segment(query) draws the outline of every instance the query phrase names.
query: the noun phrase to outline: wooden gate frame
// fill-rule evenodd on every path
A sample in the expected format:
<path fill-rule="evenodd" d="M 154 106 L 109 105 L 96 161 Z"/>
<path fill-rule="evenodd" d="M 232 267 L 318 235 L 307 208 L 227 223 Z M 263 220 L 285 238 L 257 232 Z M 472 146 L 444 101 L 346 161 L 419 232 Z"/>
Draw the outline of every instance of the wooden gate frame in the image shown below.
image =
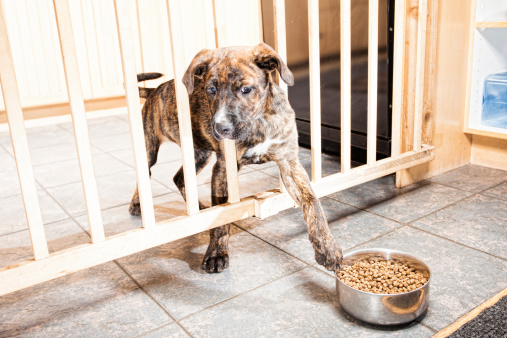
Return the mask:
<path fill-rule="evenodd" d="M 93 165 L 71 21 L 68 0 L 53 0 L 56 16 L 81 172 L 92 242 L 49 254 L 30 157 L 19 94 L 2 6 L 0 12 L 0 77 L 17 168 L 34 255 L 34 259 L 0 268 L 0 295 L 4 295 L 27 287 L 135 253 L 248 217 L 266 218 L 295 205 L 291 197 L 285 192 L 283 184 L 277 189 L 240 199 L 234 141 L 225 141 L 229 202 L 199 211 L 188 94 L 181 80 L 186 65 L 181 53 L 174 53 L 175 47 L 183 46 L 183 32 L 176 9 L 179 5 L 177 0 L 167 0 L 176 94 L 186 190 L 187 215 L 174 218 L 156 223 L 147 162 L 134 58 L 132 33 L 128 19 L 127 7 L 122 0 L 114 0 L 125 85 L 141 206 L 143 227 L 105 238 Z M 392 140 L 392 156 L 382 160 L 376 160 L 377 78 L 377 65 L 378 35 L 378 0 L 369 0 L 369 50 L 368 59 L 368 109 L 367 164 L 356 168 L 350 168 L 351 130 L 351 0 L 340 0 L 341 44 L 341 172 L 322 178 L 320 119 L 320 73 L 318 0 L 308 0 L 309 47 L 310 52 L 311 146 L 311 179 L 314 190 L 320 197 L 432 160 L 434 156 L 434 147 L 421 144 L 427 7 L 427 0 L 419 0 L 417 71 L 415 82 L 414 145 L 411 151 L 400 154 L 401 126 L 405 57 L 405 42 L 406 0 L 396 0 L 395 11 Z M 275 28 L 275 49 L 286 60 L 284 0 L 273 0 Z M 215 41 L 215 1 L 203 1 L 206 11 L 206 23 L 209 45 L 202 47 L 214 48 L 219 45 L 227 45 L 227 41 Z M 280 87 L 287 91 L 287 86 L 281 82 Z"/>

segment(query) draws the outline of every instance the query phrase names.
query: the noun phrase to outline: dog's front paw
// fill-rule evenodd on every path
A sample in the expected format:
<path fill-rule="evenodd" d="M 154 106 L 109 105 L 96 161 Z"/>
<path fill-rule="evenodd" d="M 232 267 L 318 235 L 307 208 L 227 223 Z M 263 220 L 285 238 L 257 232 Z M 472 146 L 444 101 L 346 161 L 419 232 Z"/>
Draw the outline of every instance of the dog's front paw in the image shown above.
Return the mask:
<path fill-rule="evenodd" d="M 218 273 L 223 271 L 228 268 L 229 264 L 229 258 L 227 253 L 221 253 L 209 254 L 207 253 L 204 258 L 202 264 L 202 269 L 209 273 Z"/>
<path fill-rule="evenodd" d="M 141 210 L 139 202 L 135 203 L 136 202 L 131 202 L 129 209 L 130 214 L 133 216 L 137 216 L 141 215 Z"/>
<path fill-rule="evenodd" d="M 318 264 L 323 265 L 326 269 L 331 271 L 335 271 L 340 269 L 343 257 L 342 250 L 341 248 L 332 236 L 326 236 L 328 237 L 319 238 L 312 241 L 313 246 L 315 250 L 315 258 Z"/>

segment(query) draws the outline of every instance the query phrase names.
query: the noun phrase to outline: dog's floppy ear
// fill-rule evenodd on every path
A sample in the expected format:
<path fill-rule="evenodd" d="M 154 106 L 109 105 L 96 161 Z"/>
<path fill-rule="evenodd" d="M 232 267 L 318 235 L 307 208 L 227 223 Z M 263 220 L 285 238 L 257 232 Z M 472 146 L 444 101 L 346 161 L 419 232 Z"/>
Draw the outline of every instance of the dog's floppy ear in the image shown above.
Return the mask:
<path fill-rule="evenodd" d="M 273 70 L 277 69 L 279 73 L 281 78 L 287 85 L 292 86 L 294 83 L 294 78 L 292 73 L 286 65 L 281 58 L 271 47 L 263 43 L 261 43 L 254 48 L 254 61 L 258 67 L 268 72 L 272 72 Z"/>
<path fill-rule="evenodd" d="M 213 58 L 214 51 L 209 49 L 203 49 L 195 56 L 186 71 L 183 77 L 182 81 L 186 87 L 189 95 L 193 94 L 194 88 L 194 75 L 202 79 L 207 71 L 210 60 Z"/>

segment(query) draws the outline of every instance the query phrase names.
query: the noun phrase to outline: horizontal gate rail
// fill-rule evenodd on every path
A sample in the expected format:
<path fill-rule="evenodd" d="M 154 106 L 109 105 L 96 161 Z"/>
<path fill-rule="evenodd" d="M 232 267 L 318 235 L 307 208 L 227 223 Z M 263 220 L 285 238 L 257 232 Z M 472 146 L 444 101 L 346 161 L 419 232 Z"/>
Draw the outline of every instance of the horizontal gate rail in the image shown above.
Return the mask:
<path fill-rule="evenodd" d="M 431 161 L 434 157 L 434 146 L 424 146 L 418 151 L 413 151 L 407 152 L 395 158 L 388 158 L 377 161 L 374 166 L 365 165 L 352 169 L 347 173 L 339 173 L 324 177 L 317 183 L 312 183 L 312 187 L 319 198 L 372 180 L 378 178 L 424 163 Z M 276 214 L 281 211 L 295 206 L 294 202 L 288 194 L 282 194 L 275 191 L 271 191 L 256 195 L 257 200 L 255 216 L 262 219 Z"/>
<path fill-rule="evenodd" d="M 173 241 L 254 215 L 256 201 L 252 198 L 246 198 L 237 203 L 218 206 L 206 209 L 197 214 L 188 216 L 182 216 L 160 222 L 153 227 L 136 229 L 106 238 L 106 240 L 95 244 L 85 244 L 52 254 L 47 258 L 40 260 L 32 260 L 0 269 L 0 296 L 12 292 L 94 266 Z"/>

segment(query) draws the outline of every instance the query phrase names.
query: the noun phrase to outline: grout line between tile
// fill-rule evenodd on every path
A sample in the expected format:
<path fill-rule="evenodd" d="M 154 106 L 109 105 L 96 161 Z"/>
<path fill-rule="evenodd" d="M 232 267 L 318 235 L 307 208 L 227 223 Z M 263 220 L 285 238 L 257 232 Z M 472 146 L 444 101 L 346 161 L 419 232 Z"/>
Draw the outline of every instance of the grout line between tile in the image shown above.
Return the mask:
<path fill-rule="evenodd" d="M 257 286 L 251 289 L 238 294 L 231 297 L 223 300 L 212 305 L 210 305 L 198 311 L 180 318 L 178 321 L 182 321 L 188 318 L 198 314 L 209 309 L 217 306 L 221 304 L 249 293 L 253 291 L 263 287 L 271 283 L 275 282 L 284 278 L 290 276 L 303 270 L 309 268 L 307 267 L 311 266 L 305 263 L 308 266 L 305 266 L 300 269 L 291 272 L 285 275 L 278 277 L 263 284 Z"/>
<path fill-rule="evenodd" d="M 67 129 L 69 128 L 64 128 L 61 124 L 63 123 L 55 123 L 57 124 L 53 124 L 55 125 L 62 130 L 63 130 L 69 133 L 70 134 L 74 134 L 72 133 Z M 72 121 L 69 122 L 72 123 Z M 73 131 L 73 128 L 72 129 Z"/>
<path fill-rule="evenodd" d="M 414 223 L 424 218 L 435 214 L 447 208 L 454 206 L 459 203 L 464 201 L 475 196 L 476 194 L 472 193 L 472 195 L 467 196 L 454 202 L 439 209 L 429 213 L 425 215 L 410 221 L 406 223 L 408 225 L 412 223 Z"/>
<path fill-rule="evenodd" d="M 328 196 L 323 196 L 323 198 L 327 198 L 331 199 L 335 201 L 354 208 L 365 212 L 373 215 L 387 220 L 393 222 L 400 224 L 400 227 L 406 225 L 406 223 L 404 223 L 401 221 L 395 220 L 390 218 L 383 215 L 378 214 L 367 209 L 358 207 L 353 205 L 346 202 L 341 201 L 335 198 Z"/>
<path fill-rule="evenodd" d="M 65 218 L 57 220 L 44 223 L 44 227 L 56 224 L 57 223 L 66 221 L 73 220 L 79 225 L 80 224 L 71 217 L 69 218 Z M 1 238 L 4 236 L 10 235 L 30 230 L 29 229 L 27 225 L 26 228 L 22 229 L 7 233 L 1 234 L 0 237 Z"/>
<path fill-rule="evenodd" d="M 428 329 L 434 333 L 434 334 L 438 332 L 440 330 L 435 329 L 432 327 L 426 324 L 421 321 L 419 320 L 421 319 L 416 319 L 415 321 L 420 325 L 427 328 Z"/>
<path fill-rule="evenodd" d="M 266 243 L 276 249 L 282 252 L 299 261 L 309 266 L 313 266 L 296 256 L 288 252 L 268 241 L 251 232 L 240 226 L 234 222 L 230 224 L 232 224 L 243 231 L 260 240 Z"/>
<path fill-rule="evenodd" d="M 81 183 L 82 181 L 80 178 L 79 180 L 70 182 L 68 182 L 61 184 L 44 187 L 45 188 L 49 189 L 61 187 L 66 185 L 71 184 Z M 121 170 L 114 173 L 110 173 L 106 175 L 95 175 L 95 178 L 102 178 L 119 174 L 128 172 L 132 169 L 129 168 L 128 170 Z M 159 183 L 158 180 L 157 183 Z"/>
<path fill-rule="evenodd" d="M 375 215 L 397 223 L 402 225 L 383 234 L 347 249 L 348 251 L 364 244 L 382 237 L 386 235 L 402 228 L 405 226 L 427 233 L 437 237 L 451 242 L 458 245 L 463 246 L 468 248 L 488 255 L 505 261 L 506 259 L 467 245 L 453 240 L 434 233 L 426 230 L 421 229 L 414 225 L 412 223 L 443 210 L 465 200 L 473 197 L 480 193 L 476 193 L 465 197 L 440 209 L 434 211 L 426 215 L 406 223 L 395 220 L 389 218 L 375 213 L 365 209 L 356 207 L 347 203 L 343 202 L 331 197 L 326 197 L 347 205 L 370 213 Z"/>
<path fill-rule="evenodd" d="M 176 322 L 169 323 L 153 329 L 136 336 L 136 338 L 140 338 L 144 337 L 149 334 L 154 332 L 165 327 L 167 327 L 174 324 L 178 325 L 188 336 L 193 338 L 193 336 L 183 327 L 179 323 L 175 321 Z"/>
<path fill-rule="evenodd" d="M 111 153 L 107 152 L 103 152 L 106 154 L 121 162 L 126 165 L 130 167 L 130 168 L 134 168 L 135 170 L 135 165 L 132 165 L 128 163 L 120 158 Z"/>
<path fill-rule="evenodd" d="M 91 236 L 90 232 L 85 229 L 74 217 L 70 212 L 59 203 L 53 195 L 48 192 L 45 188 L 41 186 L 42 190 L 44 190 L 47 195 L 69 216 L 70 217 L 65 220 L 71 219 L 79 228 L 81 228 L 90 238 L 91 241 Z M 35 181 L 39 184 L 40 184 L 37 180 Z M 46 224 L 43 225 L 46 226 Z"/>
<path fill-rule="evenodd" d="M 143 293 L 149 297 L 171 320 L 179 326 L 191 337 L 194 337 L 171 315 L 147 290 L 145 290 L 143 286 L 135 280 L 123 265 L 116 260 L 113 260 L 114 263 L 133 281 Z M 141 336 L 153 331 L 160 329 L 160 328 L 171 324 L 173 323 L 168 323 L 159 327 L 144 333 L 139 336 Z"/>
<path fill-rule="evenodd" d="M 487 255 L 504 261 L 507 261 L 507 259 L 503 258 L 487 252 L 470 246 L 466 244 L 455 241 L 446 237 L 444 237 L 438 234 L 433 233 L 429 231 L 422 229 L 410 224 L 407 224 L 407 226 L 413 229 L 432 235 L 439 238 L 453 243 L 470 249 Z"/>
<path fill-rule="evenodd" d="M 413 220 L 408 221 L 407 223 L 397 220 L 388 217 L 374 212 L 365 208 L 358 207 L 330 196 L 324 196 L 331 199 L 332 199 L 336 201 L 356 208 L 370 213 L 381 217 L 398 223 L 401 224 L 406 225 L 409 223 L 417 221 L 423 218 L 433 214 L 446 208 L 454 205 L 466 199 L 471 197 L 476 194 L 471 193 L 473 194 L 472 195 L 466 196 L 448 205 L 442 207 L 429 213 L 422 216 Z M 389 198 L 389 200 L 396 198 L 398 196 L 394 196 L 396 197 Z M 433 184 L 437 184 L 439 183 L 429 182 L 429 183 Z M 420 183 L 424 182 L 425 181 L 421 181 Z M 372 206 L 367 206 L 370 207 Z"/>
<path fill-rule="evenodd" d="M 442 208 L 409 222 L 405 223 L 395 220 L 389 218 L 381 215 L 376 214 L 368 210 L 356 207 L 347 203 L 340 201 L 331 197 L 327 197 L 339 202 L 362 210 L 395 222 L 403 226 L 391 230 L 383 234 L 347 249 L 348 251 L 362 245 L 374 240 L 382 237 L 386 235 L 402 228 L 405 226 L 427 233 L 437 237 L 451 242 L 458 245 L 463 246 L 468 248 L 488 255 L 505 261 L 506 259 L 467 245 L 453 240 L 434 233 L 426 230 L 421 229 L 414 225 L 412 223 L 443 210 L 444 209 L 455 205 L 456 204 L 474 196 L 479 194 L 472 194 Z"/>
<path fill-rule="evenodd" d="M 403 225 L 403 226 L 392 229 L 380 235 L 370 239 L 366 241 L 359 244 L 353 246 L 346 250 L 346 251 L 350 251 L 360 246 L 368 243 L 381 238 L 405 227 L 408 225 Z"/>
<path fill-rule="evenodd" d="M 501 183 L 490 186 L 478 191 L 472 191 L 466 190 L 461 188 L 446 184 L 441 182 L 431 181 L 431 179 L 426 180 L 432 183 L 441 185 L 446 187 L 455 189 L 466 192 L 474 194 L 479 194 L 496 187 L 506 182 L 507 182 L 507 180 L 502 181 Z M 453 170 L 456 170 L 460 168 L 460 167 L 457 168 Z M 438 177 L 440 175 L 438 175 L 434 177 Z"/>
<path fill-rule="evenodd" d="M 496 188 L 506 183 L 507 183 L 507 180 L 504 181 L 487 189 L 477 193 L 475 194 L 482 194 L 480 195 L 488 197 L 503 201 L 507 201 L 506 200 L 498 197 L 484 194 L 486 192 L 489 190 Z"/>

